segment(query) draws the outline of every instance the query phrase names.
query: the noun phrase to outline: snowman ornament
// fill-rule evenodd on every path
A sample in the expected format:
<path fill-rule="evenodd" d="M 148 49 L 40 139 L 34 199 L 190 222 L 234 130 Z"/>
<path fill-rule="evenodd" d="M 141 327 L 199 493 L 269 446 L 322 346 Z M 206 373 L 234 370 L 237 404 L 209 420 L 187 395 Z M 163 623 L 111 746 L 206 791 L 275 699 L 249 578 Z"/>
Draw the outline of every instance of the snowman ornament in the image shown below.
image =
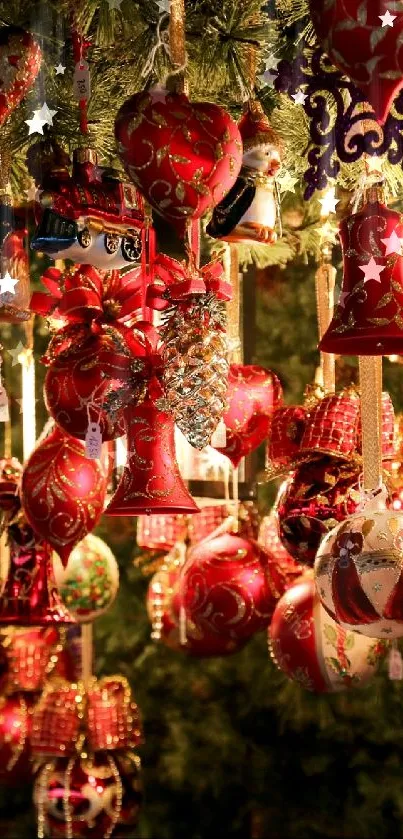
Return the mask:
<path fill-rule="evenodd" d="M 241 171 L 234 186 L 221 202 L 215 207 L 212 217 L 207 227 L 207 233 L 214 238 L 230 242 L 274 244 L 277 239 L 276 229 L 278 218 L 278 206 L 275 177 L 281 166 L 279 141 L 259 103 L 254 101 L 248 103 L 247 109 L 239 123 L 244 152 Z"/>
<path fill-rule="evenodd" d="M 98 269 L 111 271 L 134 265 L 140 262 L 142 248 L 141 233 L 144 226 L 144 210 L 142 197 L 132 184 L 122 182 L 115 174 L 99 167 L 96 153 L 91 149 L 80 148 L 74 151 L 73 166 L 71 177 L 67 168 L 56 169 L 48 175 L 36 207 L 36 217 L 38 225 L 31 243 L 31 249 L 45 253 L 53 259 L 69 259 L 78 264 L 88 264 Z"/>

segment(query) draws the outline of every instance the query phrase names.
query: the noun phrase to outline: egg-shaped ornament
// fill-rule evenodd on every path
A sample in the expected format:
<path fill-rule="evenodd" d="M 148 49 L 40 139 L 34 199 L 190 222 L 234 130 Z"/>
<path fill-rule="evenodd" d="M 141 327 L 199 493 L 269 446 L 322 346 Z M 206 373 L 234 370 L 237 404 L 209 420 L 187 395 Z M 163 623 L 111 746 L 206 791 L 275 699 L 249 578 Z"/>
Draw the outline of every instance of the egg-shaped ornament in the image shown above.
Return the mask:
<path fill-rule="evenodd" d="M 279 525 L 279 535 L 285 548 L 295 560 L 305 565 L 313 566 L 318 548 L 322 539 L 336 524 L 355 512 L 360 499 L 359 485 L 360 467 L 353 461 L 344 461 L 331 456 L 323 456 L 301 464 L 290 479 L 286 482 L 277 502 L 277 510 Z"/>
<path fill-rule="evenodd" d="M 250 101 L 239 123 L 239 128 L 243 143 L 242 168 L 232 189 L 214 209 L 212 217 L 207 227 L 207 233 L 214 238 L 235 242 L 274 244 L 277 239 L 278 206 L 275 177 L 281 166 L 280 155 L 280 142 L 259 102 Z"/>
<path fill-rule="evenodd" d="M 67 839 L 72 836 L 76 839 L 111 839 L 111 837 L 134 837 L 143 797 L 140 772 L 141 766 L 139 757 L 130 751 L 117 753 L 98 752 L 95 756 L 85 754 L 70 758 L 59 758 L 44 765 L 37 775 L 34 790 L 34 802 L 37 810 L 38 826 L 38 836 L 45 836 L 49 839 Z"/>
<path fill-rule="evenodd" d="M 318 594 L 326 611 L 343 627 L 373 638 L 386 638 L 391 639 L 403 637 L 403 513 L 386 508 L 387 498 L 386 490 L 382 488 L 376 496 L 367 503 L 364 509 L 335 527 L 325 538 L 319 548 L 315 564 L 315 577 Z"/>
<path fill-rule="evenodd" d="M 60 596 L 65 606 L 79 623 L 84 623 L 92 621 L 107 611 L 113 603 L 117 595 L 119 584 L 119 572 L 116 560 L 112 552 L 103 540 L 89 533 L 80 543 L 73 548 L 65 568 L 57 556 L 54 557 L 54 568 Z"/>
<path fill-rule="evenodd" d="M 328 693 L 341 691 L 363 686 L 372 678 L 388 646 L 385 642 L 368 638 L 341 627 L 325 611 L 315 590 L 315 583 L 310 575 L 299 578 L 286 592 L 278 603 L 274 612 L 269 631 L 269 651 L 274 662 L 288 677 L 308 690 L 319 693 Z"/>

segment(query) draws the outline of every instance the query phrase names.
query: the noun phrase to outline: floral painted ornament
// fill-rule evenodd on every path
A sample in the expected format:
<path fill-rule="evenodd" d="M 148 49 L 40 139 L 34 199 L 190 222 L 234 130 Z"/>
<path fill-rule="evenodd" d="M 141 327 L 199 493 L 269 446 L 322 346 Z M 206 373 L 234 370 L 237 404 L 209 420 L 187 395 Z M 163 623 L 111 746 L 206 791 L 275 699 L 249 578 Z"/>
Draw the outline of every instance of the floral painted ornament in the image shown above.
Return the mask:
<path fill-rule="evenodd" d="M 384 123 L 398 92 L 403 86 L 403 10 L 398 11 L 393 5 L 392 10 L 390 0 L 310 0 L 309 5 L 313 24 L 320 43 L 335 66 L 348 76 L 364 94 L 373 108 L 378 122 Z M 397 14 L 388 16 L 391 10 Z"/>
<path fill-rule="evenodd" d="M 386 508 L 385 493 L 378 502 L 379 509 L 368 509 L 356 514 L 334 528 L 323 541 L 318 551 L 315 566 L 315 574 L 317 590 L 322 603 L 328 614 L 343 627 L 373 638 L 403 638 L 403 514 Z"/>
<path fill-rule="evenodd" d="M 88 534 L 72 551 L 65 569 L 55 560 L 55 572 L 61 598 L 66 607 L 79 623 L 91 621 L 108 611 L 116 598 L 119 582 L 119 571 L 115 557 L 105 542 L 92 534 Z"/>
<path fill-rule="evenodd" d="M 369 639 L 342 628 L 325 611 L 315 590 L 315 583 L 309 575 L 301 578 L 286 592 L 278 603 L 274 612 L 269 631 L 269 652 L 274 662 L 288 677 L 308 690 L 319 693 L 337 692 L 363 686 L 372 678 L 387 648 L 385 642 Z"/>

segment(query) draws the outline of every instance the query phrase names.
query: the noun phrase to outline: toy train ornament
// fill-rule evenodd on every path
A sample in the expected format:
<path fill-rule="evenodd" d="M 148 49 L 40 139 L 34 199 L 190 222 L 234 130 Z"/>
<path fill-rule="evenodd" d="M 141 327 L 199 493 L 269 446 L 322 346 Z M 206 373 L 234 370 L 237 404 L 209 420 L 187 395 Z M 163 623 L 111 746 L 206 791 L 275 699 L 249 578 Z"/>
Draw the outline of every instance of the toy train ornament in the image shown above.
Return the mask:
<path fill-rule="evenodd" d="M 36 218 L 38 226 L 31 242 L 31 249 L 45 253 L 53 259 L 69 259 L 78 264 L 86 263 L 102 270 L 116 270 L 139 262 L 142 250 L 141 233 L 144 226 L 144 205 L 142 197 L 132 184 L 120 181 L 114 172 L 99 167 L 97 155 L 93 150 L 80 148 L 74 151 L 72 175 L 65 166 L 49 171 L 44 180 L 45 189 L 41 192 L 36 207 Z"/>

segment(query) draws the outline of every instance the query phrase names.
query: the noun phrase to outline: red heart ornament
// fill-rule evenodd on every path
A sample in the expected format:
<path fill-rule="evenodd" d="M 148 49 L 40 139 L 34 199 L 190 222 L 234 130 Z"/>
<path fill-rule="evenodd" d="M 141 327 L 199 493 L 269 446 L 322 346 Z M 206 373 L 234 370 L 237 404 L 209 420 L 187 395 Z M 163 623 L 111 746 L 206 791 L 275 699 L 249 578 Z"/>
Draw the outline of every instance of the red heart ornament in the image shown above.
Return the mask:
<path fill-rule="evenodd" d="M 40 537 L 48 542 L 59 555 L 64 567 L 74 546 L 84 538 L 96 525 L 102 513 L 106 494 L 107 478 L 106 471 L 98 460 L 91 460 L 85 457 L 85 445 L 55 426 L 49 435 L 38 444 L 25 465 L 22 476 L 21 493 L 22 506 L 27 519 L 33 529 Z"/>
<path fill-rule="evenodd" d="M 218 451 L 227 456 L 236 468 L 239 464 L 242 458 L 260 445 L 268 436 L 272 416 L 274 411 L 282 402 L 282 389 L 279 379 L 270 371 L 258 365 L 251 365 L 231 364 L 229 373 L 227 397 L 228 409 L 223 418 L 227 432 L 227 439 L 225 447 L 215 447 Z"/>
<path fill-rule="evenodd" d="M 11 25 L 0 29 L 0 126 L 4 124 L 6 120 L 19 104 L 31 87 L 39 72 L 42 58 L 42 53 L 40 47 L 31 34 Z"/>
<path fill-rule="evenodd" d="M 149 202 L 162 216 L 183 230 L 185 220 L 199 218 L 208 210 L 220 202 L 236 181 L 242 162 L 242 142 L 237 124 L 224 109 L 214 104 L 201 102 L 190 102 L 185 95 L 163 92 L 157 99 L 155 94 L 142 92 L 134 95 L 122 107 L 117 116 L 115 127 L 119 153 L 128 175 Z"/>
<path fill-rule="evenodd" d="M 403 12 L 395 12 L 396 18 L 393 22 L 393 26 L 383 25 L 380 16 L 391 10 L 389 0 L 309 0 L 310 12 L 316 33 L 322 46 L 335 66 L 350 78 L 363 93 L 373 108 L 378 122 L 384 123 L 397 92 L 403 87 Z"/>

